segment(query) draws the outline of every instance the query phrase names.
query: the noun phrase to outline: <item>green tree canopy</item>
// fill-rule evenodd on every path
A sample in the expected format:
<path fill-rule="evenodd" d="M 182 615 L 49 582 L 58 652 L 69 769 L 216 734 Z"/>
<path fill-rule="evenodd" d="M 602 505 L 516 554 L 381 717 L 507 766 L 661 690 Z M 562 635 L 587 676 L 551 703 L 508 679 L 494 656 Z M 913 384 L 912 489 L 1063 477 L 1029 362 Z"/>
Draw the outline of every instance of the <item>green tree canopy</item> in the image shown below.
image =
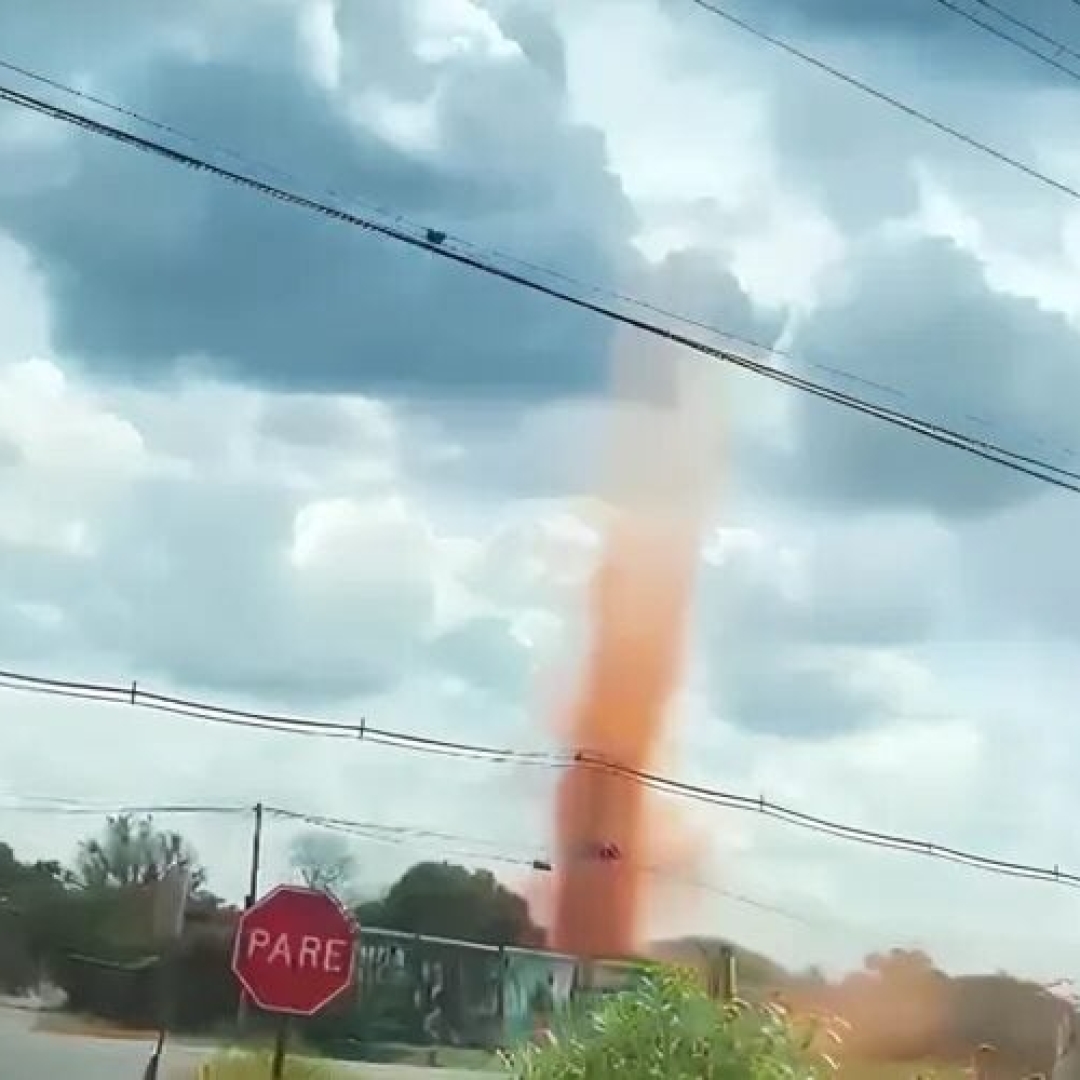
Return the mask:
<path fill-rule="evenodd" d="M 36 983 L 53 944 L 62 931 L 70 876 L 56 861 L 21 862 L 7 843 L 0 843 L 0 991 L 19 992 L 30 988 Z"/>
<path fill-rule="evenodd" d="M 5 900 L 9 903 L 24 897 L 33 896 L 44 890 L 56 890 L 64 887 L 70 880 L 70 874 L 55 860 L 39 860 L 31 862 L 21 862 L 8 844 L 0 842 L 0 900 Z"/>
<path fill-rule="evenodd" d="M 362 924 L 496 945 L 539 944 L 543 934 L 532 921 L 526 900 L 503 885 L 487 870 L 472 870 L 446 862 L 424 862 L 411 867 L 388 891 L 382 899 L 362 904 L 357 911 Z"/>

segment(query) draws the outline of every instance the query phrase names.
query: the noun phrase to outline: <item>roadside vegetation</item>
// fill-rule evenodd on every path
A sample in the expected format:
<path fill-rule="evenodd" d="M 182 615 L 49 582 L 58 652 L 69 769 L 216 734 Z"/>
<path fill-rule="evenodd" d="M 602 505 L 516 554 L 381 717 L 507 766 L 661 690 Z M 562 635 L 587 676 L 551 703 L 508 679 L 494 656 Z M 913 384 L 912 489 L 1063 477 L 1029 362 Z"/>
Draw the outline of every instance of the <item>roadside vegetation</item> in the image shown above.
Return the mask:
<path fill-rule="evenodd" d="M 193 1080 L 269 1080 L 272 1074 L 273 1052 L 269 1049 L 263 1051 L 252 1051 L 224 1050 L 196 1069 Z M 285 1060 L 281 1080 L 355 1080 L 357 1073 L 339 1064 L 299 1055 L 290 1055 Z"/>
<path fill-rule="evenodd" d="M 754 1006 L 743 1003 L 721 1004 L 710 997 L 697 974 L 684 969 L 657 969 L 634 989 L 610 996 L 589 1012 L 570 1018 L 548 1037 L 506 1056 L 506 1071 L 519 1080 L 655 1080 L 711 1080 L 715 1078 L 813 1080 L 833 1076 L 837 1068 L 825 1050 L 835 1037 L 829 1028 L 799 1025 L 778 1005 Z"/>

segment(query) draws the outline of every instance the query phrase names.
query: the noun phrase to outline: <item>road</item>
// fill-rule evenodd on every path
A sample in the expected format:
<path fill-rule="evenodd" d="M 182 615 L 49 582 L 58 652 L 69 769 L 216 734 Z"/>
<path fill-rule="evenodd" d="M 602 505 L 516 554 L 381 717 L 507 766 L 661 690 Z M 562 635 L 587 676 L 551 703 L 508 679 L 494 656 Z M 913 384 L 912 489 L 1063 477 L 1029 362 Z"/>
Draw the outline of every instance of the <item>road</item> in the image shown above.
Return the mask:
<path fill-rule="evenodd" d="M 82 1080 L 141 1080 L 152 1048 L 148 1041 L 104 1039 L 45 1033 L 34 1031 L 35 1015 L 32 1011 L 0 1008 L 0 1080 L 57 1080 L 64 1077 Z M 354 1067 L 358 1074 L 381 1080 L 473 1080 L 481 1074 L 442 1070 L 433 1071 L 403 1067 L 366 1065 Z M 175 1045 L 168 1049 L 162 1080 L 194 1080 L 196 1067 L 206 1051 Z"/>

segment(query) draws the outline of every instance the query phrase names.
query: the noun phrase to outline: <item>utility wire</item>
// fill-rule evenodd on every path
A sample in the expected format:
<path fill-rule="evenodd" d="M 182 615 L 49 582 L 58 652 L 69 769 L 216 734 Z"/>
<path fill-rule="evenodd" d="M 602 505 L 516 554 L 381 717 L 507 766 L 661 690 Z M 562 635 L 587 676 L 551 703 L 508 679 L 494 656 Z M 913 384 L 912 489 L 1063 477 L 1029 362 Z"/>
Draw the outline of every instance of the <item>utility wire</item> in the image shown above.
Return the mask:
<path fill-rule="evenodd" d="M 412 839 L 471 843 L 488 846 L 505 852 L 508 844 L 495 841 L 414 826 L 390 825 L 313 813 L 303 812 L 267 805 L 263 812 L 279 818 L 299 821 L 316 827 L 355 830 L 365 835 L 372 834 L 397 840 L 405 841 Z M 550 862 L 548 856 L 543 856 L 543 861 Z"/>
<path fill-rule="evenodd" d="M 491 845 L 501 848 L 502 852 L 495 854 L 483 850 L 457 851 L 439 847 L 445 853 L 480 861 L 494 861 L 547 872 L 559 869 L 559 864 L 544 856 L 532 859 L 504 853 L 508 845 L 474 837 L 410 827 L 388 826 L 267 806 L 264 811 L 271 817 L 299 822 L 312 826 L 392 845 L 414 846 L 416 840 L 446 841 L 480 846 Z M 696 876 L 683 874 L 666 867 L 632 863 L 621 860 L 615 866 L 628 868 L 633 872 L 684 885 L 731 901 L 746 907 L 780 917 L 799 924 L 814 927 L 823 925 L 850 930 L 855 928 L 836 919 L 808 915 L 722 886 Z"/>
<path fill-rule="evenodd" d="M 297 175 L 219 142 L 201 137 L 129 107 L 76 88 L 55 78 L 0 58 L 0 68 L 182 140 L 190 145 L 213 151 L 249 168 L 253 168 L 293 184 L 303 182 Z M 634 306 L 764 352 L 780 356 L 788 356 L 782 351 L 755 339 L 735 334 L 711 324 L 622 292 L 583 281 L 566 272 L 525 259 L 497 248 L 482 247 L 453 232 L 437 229 L 450 242 L 556 279 L 598 295 Z M 427 226 L 385 206 L 325 187 L 324 195 L 366 209 L 394 223 L 425 235 L 429 230 Z M 803 364 L 902 396 L 901 391 L 837 368 L 802 360 Z"/>
<path fill-rule="evenodd" d="M 178 164 L 227 180 L 293 206 L 312 211 L 430 253 L 592 313 L 716 360 L 767 378 L 913 433 L 1071 492 L 1080 494 L 1080 473 L 947 428 L 932 421 L 879 405 L 753 359 L 733 350 L 715 346 L 660 325 L 505 268 L 496 265 L 481 255 L 449 247 L 444 233 L 428 228 L 422 237 L 351 212 L 247 174 L 227 168 L 18 91 L 0 85 L 0 99 Z"/>
<path fill-rule="evenodd" d="M 1005 43 L 1021 51 L 1064 74 L 1075 81 L 1080 82 L 1080 73 L 1010 33 L 994 25 L 952 0 L 933 0 L 939 5 Z M 1040 31 L 1022 20 L 1017 19 L 988 0 L 974 0 L 984 8 L 999 15 L 1003 19 L 1048 42 L 1060 51 L 1071 53 L 1071 49 Z"/>
<path fill-rule="evenodd" d="M 530 858 L 508 853 L 508 843 L 414 826 L 391 825 L 302 811 L 264 804 L 263 813 L 270 818 L 309 826 L 383 844 L 408 848 L 436 846 L 442 854 L 480 862 L 493 862 L 546 872 L 554 870 L 551 858 L 543 854 Z M 0 799 L 16 800 L 16 805 L 0 803 L 0 813 L 13 812 L 62 815 L 143 814 L 181 814 L 214 816 L 251 814 L 251 806 L 199 804 L 133 804 L 99 803 L 74 798 L 0 793 Z M 839 925 L 835 920 L 822 920 L 663 867 L 633 865 L 634 871 L 678 882 L 733 901 L 742 905 L 812 927 L 824 921 L 831 925 Z M 446 843 L 472 845 L 472 849 L 447 847 Z"/>
<path fill-rule="evenodd" d="M 589 283 L 563 271 L 534 262 L 496 248 L 480 246 L 453 232 L 440 230 L 449 242 L 561 281 L 595 295 L 602 296 L 716 335 L 771 355 L 796 360 L 791 354 L 755 339 L 733 333 L 727 330 L 626 293 Z M 190 145 L 211 150 L 249 168 L 254 168 L 294 184 L 303 183 L 296 175 L 216 141 L 206 139 L 126 106 L 76 88 L 55 78 L 0 58 L 0 68 L 42 85 L 97 106 L 166 134 L 179 138 Z M 325 187 L 324 193 L 335 199 L 359 206 L 421 234 L 429 232 L 427 226 L 384 206 Z M 901 390 L 829 365 L 799 358 L 799 363 L 896 396 L 906 397 Z"/>
<path fill-rule="evenodd" d="M 494 862 L 536 870 L 550 871 L 551 867 L 549 860 L 538 858 L 531 859 L 498 851 L 455 850 L 444 847 L 446 842 L 482 845 L 489 842 L 454 834 L 409 828 L 380 826 L 375 824 L 267 806 L 263 811 L 273 818 L 295 822 L 393 846 L 415 847 L 418 842 L 436 842 L 443 853 L 470 860 Z"/>
<path fill-rule="evenodd" d="M 1080 190 L 1066 182 L 1055 178 L 1033 166 L 886 92 L 855 76 L 851 75 L 814 55 L 767 31 L 709 0 L 688 0 L 692 4 L 761 41 L 793 57 L 917 122 L 929 127 L 1006 166 L 1072 199 L 1080 200 Z"/>
<path fill-rule="evenodd" d="M 1080 874 L 1063 871 L 1060 866 L 1046 867 L 995 858 L 933 842 L 841 823 L 794 809 L 771 801 L 762 796 L 751 796 L 671 779 L 657 774 L 605 761 L 593 755 L 580 754 L 579 761 L 589 767 L 642 784 L 653 790 L 708 804 L 755 813 L 813 832 L 877 848 L 884 848 L 923 856 L 1006 876 L 1063 884 L 1073 888 L 1080 888 Z"/>
<path fill-rule="evenodd" d="M 910 402 L 911 396 L 895 386 L 808 358 L 794 355 L 787 351 L 665 307 L 633 295 L 587 282 L 564 271 L 537 263 L 496 248 L 482 246 L 450 231 L 436 230 L 444 236 L 443 244 L 450 243 L 472 252 L 534 272 L 584 291 L 701 330 L 776 358 L 786 360 Z M 293 184 L 302 183 L 296 175 L 218 142 L 201 137 L 129 107 L 76 88 L 53 77 L 0 58 L 0 68 L 42 85 L 182 140 L 192 146 L 211 150 L 251 169 L 256 169 Z M 399 226 L 404 226 L 421 235 L 426 235 L 433 230 L 399 212 L 350 194 L 344 194 L 325 187 L 323 192 L 331 198 L 364 208 Z M 993 430 L 993 425 L 983 418 L 967 415 L 965 420 Z M 1077 456 L 1071 448 L 1056 447 L 1071 457 Z M 1034 442 L 1043 443 L 1037 436 Z"/>
<path fill-rule="evenodd" d="M 459 742 L 393 731 L 368 724 L 365 720 L 353 723 L 240 709 L 156 693 L 134 683 L 116 684 L 55 679 L 0 669 L 0 688 L 89 701 L 133 706 L 146 710 L 163 712 L 179 717 L 223 725 L 273 731 L 277 733 L 358 740 L 435 755 L 542 765 L 567 765 L 571 756 L 545 751 L 529 751 Z"/>
<path fill-rule="evenodd" d="M 1054 36 L 1048 34 L 1032 24 L 1018 18 L 1009 11 L 990 0 L 973 0 L 983 8 L 992 12 L 1011 25 L 1023 30 L 1032 36 L 1057 50 L 1060 54 L 1064 54 L 1080 60 L 1080 52 L 1074 49 Z M 1080 7 L 1080 0 L 1076 1 Z"/>
<path fill-rule="evenodd" d="M 154 709 L 156 700 L 176 702 L 176 714 L 230 726 L 257 723 L 267 730 L 312 737 L 351 737 L 357 741 L 371 741 L 413 752 L 441 754 L 486 762 L 543 767 L 561 771 L 576 768 L 597 771 L 675 797 L 763 816 L 813 833 L 867 846 L 927 857 L 1002 876 L 1080 888 L 1080 874 L 1062 870 L 1059 865 L 1048 867 L 997 858 L 931 841 L 847 824 L 801 811 L 764 798 L 691 783 L 623 765 L 586 750 L 568 756 L 540 751 L 521 751 L 374 728 L 365 723 L 353 724 L 240 710 L 151 693 L 134 684 L 120 685 L 68 681 L 0 670 L 0 688 L 38 694 L 61 694 L 74 699 Z M 379 732 L 380 738 L 371 738 L 371 732 Z"/>

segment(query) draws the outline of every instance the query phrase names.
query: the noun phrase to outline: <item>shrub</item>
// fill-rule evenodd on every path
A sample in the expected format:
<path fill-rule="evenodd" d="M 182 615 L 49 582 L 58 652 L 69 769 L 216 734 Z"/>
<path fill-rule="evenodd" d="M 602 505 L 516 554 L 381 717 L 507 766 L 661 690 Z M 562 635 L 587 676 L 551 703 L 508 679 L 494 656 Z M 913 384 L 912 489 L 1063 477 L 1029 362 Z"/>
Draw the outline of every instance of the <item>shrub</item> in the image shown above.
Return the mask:
<path fill-rule="evenodd" d="M 666 1080 L 811 1080 L 833 1073 L 832 1061 L 813 1048 L 816 1030 L 794 1024 L 783 1010 L 773 1006 L 757 1007 L 741 1004 L 720 1004 L 709 997 L 695 973 L 673 969 L 655 971 L 634 988 L 599 1002 L 591 1013 L 569 1023 L 543 1043 L 525 1046 L 505 1057 L 508 1072 L 520 1080 L 642 1080 L 662 1077 Z"/>

